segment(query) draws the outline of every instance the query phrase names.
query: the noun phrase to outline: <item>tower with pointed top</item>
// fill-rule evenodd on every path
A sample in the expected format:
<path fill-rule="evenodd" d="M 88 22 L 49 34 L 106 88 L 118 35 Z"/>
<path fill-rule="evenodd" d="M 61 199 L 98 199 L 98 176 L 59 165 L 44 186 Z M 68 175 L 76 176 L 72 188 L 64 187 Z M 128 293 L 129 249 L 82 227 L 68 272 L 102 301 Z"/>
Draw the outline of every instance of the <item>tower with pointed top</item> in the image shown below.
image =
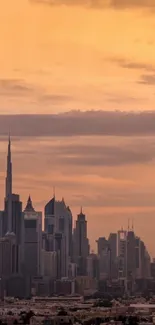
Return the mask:
<path fill-rule="evenodd" d="M 11 139 L 9 134 L 8 146 L 7 161 L 7 168 L 6 179 L 5 196 L 5 202 L 7 202 L 8 208 L 6 224 L 6 232 L 12 232 L 12 169 L 11 152 Z"/>
<path fill-rule="evenodd" d="M 33 277 L 34 276 L 38 276 L 42 275 L 42 250 L 41 252 L 42 246 L 42 212 L 38 212 L 34 209 L 31 198 L 29 195 L 26 206 L 23 213 L 24 215 L 24 235 L 25 233 L 24 240 L 24 251 L 25 271 L 24 269 L 25 275 Z"/>
<path fill-rule="evenodd" d="M 81 207 L 80 213 L 77 217 L 76 226 L 74 232 L 73 240 L 74 252 L 74 261 L 78 266 L 78 275 L 86 275 L 87 273 L 87 258 L 89 254 L 89 242 L 87 236 L 87 223 L 85 215 L 84 215 Z"/>
<path fill-rule="evenodd" d="M 9 134 L 8 147 L 7 162 L 7 167 L 6 182 L 6 187 L 5 198 L 8 199 L 12 194 L 12 168 L 11 153 L 11 139 Z"/>
<path fill-rule="evenodd" d="M 2 233 L 3 237 L 8 236 L 13 236 L 15 240 L 16 244 L 16 254 L 17 258 L 16 263 L 16 271 L 17 273 L 21 273 L 23 261 L 23 222 L 22 207 L 22 203 L 18 194 L 13 194 L 12 191 L 12 170 L 11 149 L 11 139 L 9 134 L 8 144 L 7 163 L 6 184 L 5 192 L 4 209 L 2 226 L 3 230 Z"/>

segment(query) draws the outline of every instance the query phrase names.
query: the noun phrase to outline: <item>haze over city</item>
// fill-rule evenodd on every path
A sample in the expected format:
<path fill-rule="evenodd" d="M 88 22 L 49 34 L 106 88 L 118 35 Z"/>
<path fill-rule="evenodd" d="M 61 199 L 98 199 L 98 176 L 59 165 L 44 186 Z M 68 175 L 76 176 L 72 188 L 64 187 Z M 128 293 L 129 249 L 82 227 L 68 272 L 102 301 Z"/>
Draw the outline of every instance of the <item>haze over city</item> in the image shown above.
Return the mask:
<path fill-rule="evenodd" d="M 0 64 L 0 177 L 1 194 L 0 203 L 3 206 L 8 132 L 12 134 L 13 185 L 15 192 L 20 193 L 22 201 L 26 203 L 27 198 L 30 193 L 37 210 L 43 210 L 45 203 L 52 197 L 54 185 L 57 199 L 64 197 L 66 203 L 70 206 L 75 219 L 82 205 L 88 221 L 88 233 L 92 248 L 95 249 L 95 240 L 100 236 L 106 236 L 122 227 L 127 228 L 127 218 L 134 219 L 135 231 L 145 242 L 151 255 L 155 256 L 154 240 L 155 214 L 155 125 L 154 121 L 155 115 L 154 106 L 155 102 L 155 60 L 154 56 L 155 46 L 155 4 L 153 0 L 104 1 L 50 1 L 6 0 L 0 3 L 0 37 L 1 41 Z"/>

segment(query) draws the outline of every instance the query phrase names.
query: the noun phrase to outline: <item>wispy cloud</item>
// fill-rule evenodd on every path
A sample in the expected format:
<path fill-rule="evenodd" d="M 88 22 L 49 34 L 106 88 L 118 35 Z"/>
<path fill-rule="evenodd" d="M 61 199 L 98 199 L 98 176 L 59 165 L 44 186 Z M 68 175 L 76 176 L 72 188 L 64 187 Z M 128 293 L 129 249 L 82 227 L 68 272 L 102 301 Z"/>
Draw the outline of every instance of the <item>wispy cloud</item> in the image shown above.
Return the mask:
<path fill-rule="evenodd" d="M 35 90 L 31 85 L 29 85 L 22 80 L 20 79 L 0 79 L 0 96 L 8 96 L 12 97 L 13 96 L 25 96 L 34 94 Z"/>
<path fill-rule="evenodd" d="M 135 70 L 141 70 L 149 72 L 155 72 L 155 66 L 154 66 L 151 64 L 146 63 L 142 63 L 138 62 L 123 58 L 115 57 L 114 58 L 110 58 L 110 60 L 108 57 L 108 61 L 118 64 L 119 66 L 126 69 Z"/>
<path fill-rule="evenodd" d="M 147 74 L 149 75 L 146 74 L 143 74 L 140 79 L 139 83 L 141 84 L 148 85 L 146 86 L 151 85 L 155 85 L 155 74 L 151 75 Z"/>
<path fill-rule="evenodd" d="M 69 5 L 80 5 L 88 7 L 97 7 L 99 8 L 106 7 L 123 8 L 138 7 L 155 8 L 155 4 L 154 0 L 29 0 L 30 2 L 35 3 L 43 3 L 47 5 L 47 4 L 52 6 L 57 5 L 62 5 L 60 4 Z"/>
<path fill-rule="evenodd" d="M 56 95 L 56 94 L 48 92 L 43 88 L 38 85 L 34 84 L 29 84 L 23 80 L 21 79 L 0 79 L 0 96 L 3 97 L 3 96 L 11 98 L 21 98 L 19 97 L 25 98 L 25 100 L 29 99 L 30 100 L 34 100 L 39 103 L 45 103 L 58 104 L 62 102 L 67 102 L 71 100 L 71 97 L 61 94 Z"/>

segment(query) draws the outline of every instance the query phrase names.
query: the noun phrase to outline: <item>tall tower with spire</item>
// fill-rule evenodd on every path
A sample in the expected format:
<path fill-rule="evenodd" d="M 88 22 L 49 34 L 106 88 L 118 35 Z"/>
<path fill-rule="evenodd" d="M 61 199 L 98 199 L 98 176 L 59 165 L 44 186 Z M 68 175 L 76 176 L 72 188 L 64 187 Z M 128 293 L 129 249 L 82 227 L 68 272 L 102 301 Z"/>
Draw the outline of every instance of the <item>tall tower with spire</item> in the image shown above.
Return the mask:
<path fill-rule="evenodd" d="M 74 262 L 77 264 L 78 268 L 78 275 L 82 276 L 87 274 L 87 258 L 89 254 L 89 242 L 87 236 L 87 224 L 86 217 L 83 213 L 82 207 L 81 206 L 80 214 L 78 214 L 76 224 L 73 238 L 74 254 Z"/>
<path fill-rule="evenodd" d="M 24 227 L 23 229 L 24 224 L 24 220 L 22 212 L 22 203 L 18 194 L 13 194 L 12 191 L 12 171 L 11 150 L 11 139 L 9 134 L 8 144 L 7 163 L 6 183 L 5 194 L 4 207 L 2 231 L 3 233 L 3 237 L 9 236 L 9 239 L 12 235 L 14 239 L 16 244 L 16 251 L 17 255 L 16 264 L 16 273 L 20 273 L 21 271 L 22 266 L 24 257 L 23 250 L 23 240 L 24 234 L 23 236 Z"/>
<path fill-rule="evenodd" d="M 8 147 L 7 162 L 7 167 L 6 182 L 6 191 L 5 198 L 8 199 L 12 194 L 12 168 L 11 153 L 11 142 L 10 133 L 9 136 Z"/>
<path fill-rule="evenodd" d="M 8 146 L 7 163 L 6 183 L 5 194 L 5 202 L 6 202 L 8 207 L 7 210 L 8 210 L 7 212 L 6 229 L 7 232 L 12 232 L 12 169 L 11 152 L 11 140 L 10 135 L 9 133 Z"/>

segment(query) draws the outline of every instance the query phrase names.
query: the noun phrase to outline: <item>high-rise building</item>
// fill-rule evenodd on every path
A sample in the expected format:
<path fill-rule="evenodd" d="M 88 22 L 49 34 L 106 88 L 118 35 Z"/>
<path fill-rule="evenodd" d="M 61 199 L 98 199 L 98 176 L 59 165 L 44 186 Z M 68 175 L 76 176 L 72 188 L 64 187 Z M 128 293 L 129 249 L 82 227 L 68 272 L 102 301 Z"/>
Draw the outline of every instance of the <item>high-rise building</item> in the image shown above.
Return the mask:
<path fill-rule="evenodd" d="M 87 276 L 91 277 L 98 280 L 99 278 L 99 259 L 98 255 L 97 255 L 93 253 L 91 253 L 87 258 Z"/>
<path fill-rule="evenodd" d="M 135 256 L 136 262 L 135 260 L 136 264 L 136 277 L 137 279 L 142 277 L 142 270 L 141 255 L 141 241 L 139 237 L 136 237 L 135 240 L 136 241 L 135 248 Z"/>
<path fill-rule="evenodd" d="M 44 217 L 45 215 L 44 224 L 44 231 L 48 234 L 52 235 L 54 234 L 55 220 L 55 196 L 45 205 L 44 212 Z"/>
<path fill-rule="evenodd" d="M 6 234 L 14 234 L 16 238 L 16 242 L 18 251 L 18 269 L 20 274 L 22 271 L 24 261 L 23 258 L 24 258 L 23 251 L 24 250 L 23 243 L 24 234 L 23 231 L 24 231 L 23 224 L 22 203 L 18 194 L 13 194 L 12 191 L 12 171 L 11 150 L 11 140 L 9 135 L 8 151 L 7 160 L 6 186 L 4 208 L 2 224 L 2 234 L 3 238 Z"/>
<path fill-rule="evenodd" d="M 68 277 L 69 268 L 69 264 L 72 260 L 72 214 L 69 208 L 65 203 L 63 198 L 60 202 L 56 200 L 55 196 L 46 204 L 45 209 L 44 237 L 46 237 L 45 241 L 45 251 L 52 251 L 57 253 L 57 274 L 58 278 L 64 277 Z"/>
<path fill-rule="evenodd" d="M 13 275 L 15 275 L 19 273 L 19 266 L 18 259 L 19 261 L 18 250 L 18 246 L 16 241 L 16 237 L 14 233 L 12 233 L 8 232 L 5 236 L 5 237 L 0 238 L 0 274 L 1 280 L 5 278 L 7 279 Z"/>
<path fill-rule="evenodd" d="M 3 235 L 3 221 L 4 215 L 4 211 L 0 211 L 0 239 Z"/>
<path fill-rule="evenodd" d="M 55 208 L 55 195 L 46 205 L 44 209 L 44 217 L 45 215 L 44 222 L 44 234 L 45 250 L 48 251 L 54 251 L 54 240 L 55 222 L 55 212 L 54 214 Z"/>
<path fill-rule="evenodd" d="M 122 281 L 126 281 L 127 279 L 127 231 L 121 230 L 119 230 L 117 236 L 117 249 L 118 267 L 118 278 L 122 280 Z"/>
<path fill-rule="evenodd" d="M 130 278 L 135 279 L 136 275 L 136 240 L 135 235 L 133 230 L 129 230 L 127 234 L 127 277 Z"/>
<path fill-rule="evenodd" d="M 103 250 L 102 251 L 101 255 L 99 255 L 99 276 L 101 280 L 105 279 L 110 280 L 111 278 L 111 268 L 110 270 L 111 264 L 111 259 L 109 247 L 107 247 Z"/>
<path fill-rule="evenodd" d="M 108 245 L 110 257 L 110 278 L 112 279 L 116 279 L 118 277 L 117 262 L 117 234 L 115 233 L 111 233 L 109 236 L 108 241 Z"/>
<path fill-rule="evenodd" d="M 20 244 L 22 240 L 22 236 L 23 220 L 22 207 L 22 203 L 18 194 L 12 194 L 11 197 L 11 212 L 12 210 L 11 217 L 11 228 L 12 232 L 14 232 L 17 238 L 17 242 Z M 9 211 L 9 202 L 7 201 L 5 201 L 4 219 L 5 217 L 7 220 L 7 218 Z"/>
<path fill-rule="evenodd" d="M 55 238 L 54 243 L 54 249 L 58 254 L 59 258 L 58 259 L 60 264 L 59 267 L 61 271 L 61 277 L 68 277 L 69 267 L 69 265 L 72 259 L 72 214 L 68 206 L 67 207 L 65 203 L 63 198 L 62 201 L 55 201 L 55 227 L 54 234 Z"/>
<path fill-rule="evenodd" d="M 56 252 L 44 251 L 43 252 L 43 256 L 44 262 L 43 260 L 44 268 L 44 276 L 47 276 L 53 279 L 56 279 L 57 277 L 57 254 Z"/>
<path fill-rule="evenodd" d="M 102 253 L 105 249 L 106 247 L 107 249 L 108 242 L 106 238 L 104 237 L 99 237 L 97 241 L 96 240 L 97 244 L 97 253 L 98 255 L 102 255 Z"/>
<path fill-rule="evenodd" d="M 24 231 L 25 235 L 24 238 L 24 251 L 25 271 L 25 275 L 33 277 L 33 276 L 37 276 L 41 275 L 42 265 L 41 266 L 42 260 L 42 212 L 38 212 L 34 210 L 30 196 L 29 196 L 26 207 L 24 211 Z"/>
<path fill-rule="evenodd" d="M 87 258 L 89 254 L 89 242 L 87 236 L 87 223 L 86 218 L 81 209 L 81 211 L 77 218 L 76 225 L 74 232 L 74 236 L 73 240 L 74 244 L 74 260 L 78 267 L 78 271 L 77 271 L 79 276 L 83 275 L 82 276 L 87 274 Z"/>

